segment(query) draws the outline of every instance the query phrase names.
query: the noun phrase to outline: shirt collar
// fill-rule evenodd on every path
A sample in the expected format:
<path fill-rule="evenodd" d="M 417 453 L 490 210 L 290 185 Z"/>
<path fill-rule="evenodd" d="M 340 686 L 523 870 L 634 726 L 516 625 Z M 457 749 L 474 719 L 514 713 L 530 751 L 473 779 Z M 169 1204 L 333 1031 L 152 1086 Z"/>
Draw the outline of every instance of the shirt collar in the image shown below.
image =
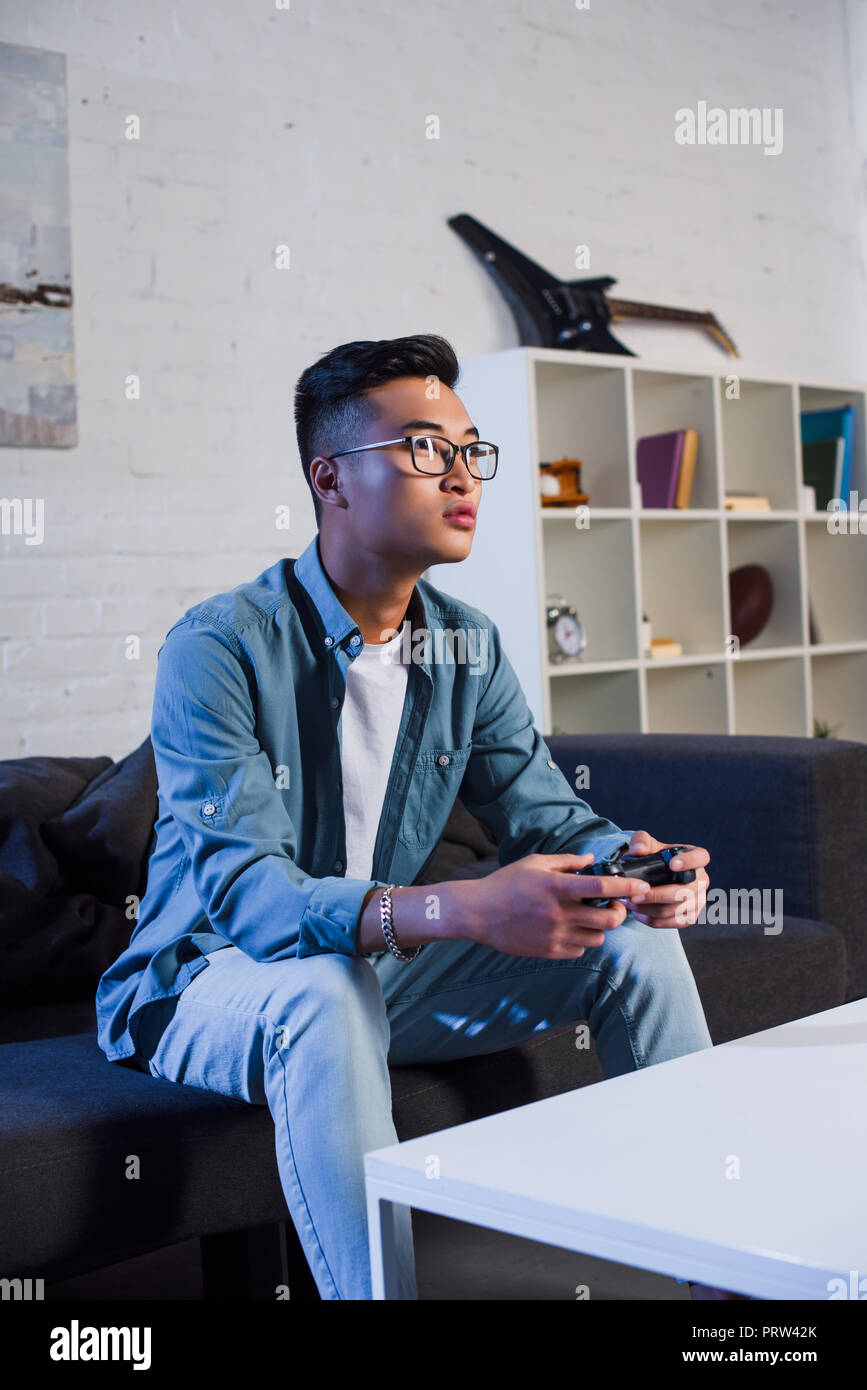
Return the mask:
<path fill-rule="evenodd" d="M 311 599 L 318 613 L 323 629 L 322 640 L 326 649 L 331 650 L 350 642 L 354 636 L 359 639 L 350 650 L 360 647 L 363 635 L 359 626 L 338 600 L 322 564 L 319 546 L 318 532 L 295 563 L 294 572 Z M 419 586 L 415 584 L 406 613 L 413 631 L 427 628 L 427 610 Z"/>

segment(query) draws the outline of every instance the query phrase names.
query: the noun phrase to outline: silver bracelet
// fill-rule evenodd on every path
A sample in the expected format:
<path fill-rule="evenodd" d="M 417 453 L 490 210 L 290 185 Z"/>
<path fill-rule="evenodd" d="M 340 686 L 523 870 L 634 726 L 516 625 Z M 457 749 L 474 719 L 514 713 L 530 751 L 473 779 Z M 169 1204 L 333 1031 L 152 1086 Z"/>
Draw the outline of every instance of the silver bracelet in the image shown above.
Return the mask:
<path fill-rule="evenodd" d="M 397 945 L 393 930 L 391 893 L 393 888 L 398 885 L 391 884 L 383 892 L 380 899 L 380 916 L 383 933 L 389 949 L 394 956 L 401 961 L 408 962 L 414 960 L 421 950 L 421 945 L 408 952 L 401 949 Z"/>

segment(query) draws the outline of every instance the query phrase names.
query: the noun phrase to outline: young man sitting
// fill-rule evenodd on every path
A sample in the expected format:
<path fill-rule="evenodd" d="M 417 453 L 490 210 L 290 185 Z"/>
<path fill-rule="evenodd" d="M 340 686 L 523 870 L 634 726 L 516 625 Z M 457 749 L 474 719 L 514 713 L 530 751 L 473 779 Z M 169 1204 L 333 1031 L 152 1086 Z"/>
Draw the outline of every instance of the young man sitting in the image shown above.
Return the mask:
<path fill-rule="evenodd" d="M 420 578 L 430 565 L 466 558 L 487 487 L 505 486 L 495 444 L 482 440 L 455 390 L 458 361 L 444 338 L 423 335 L 338 346 L 301 374 L 294 397 L 298 444 L 320 531 L 297 559 L 282 558 L 254 580 L 194 605 L 170 630 L 159 652 L 151 735 L 159 781 L 159 804 L 146 890 L 129 946 L 104 974 L 98 988 L 99 1043 L 107 1057 L 158 1076 L 269 1106 L 274 1122 L 278 1167 L 289 1210 L 323 1299 L 371 1298 L 363 1154 L 395 1143 L 388 1064 L 435 1062 L 508 1049 L 546 1028 L 587 1020 L 606 1079 L 713 1045 L 677 927 L 695 921 L 706 896 L 708 852 L 693 846 L 681 859 L 697 873 L 684 909 L 683 889 L 575 873 L 625 841 L 636 854 L 663 847 L 648 831 L 624 831 L 580 800 L 549 754 L 491 619 Z M 463 803 L 497 838 L 500 868 L 480 880 L 417 883 L 436 848 L 459 790 Z M 409 1208 L 397 1207 L 396 1239 L 402 1264 L 401 1297 L 417 1298 Z M 586 897 L 622 895 L 607 909 L 586 905 Z"/>

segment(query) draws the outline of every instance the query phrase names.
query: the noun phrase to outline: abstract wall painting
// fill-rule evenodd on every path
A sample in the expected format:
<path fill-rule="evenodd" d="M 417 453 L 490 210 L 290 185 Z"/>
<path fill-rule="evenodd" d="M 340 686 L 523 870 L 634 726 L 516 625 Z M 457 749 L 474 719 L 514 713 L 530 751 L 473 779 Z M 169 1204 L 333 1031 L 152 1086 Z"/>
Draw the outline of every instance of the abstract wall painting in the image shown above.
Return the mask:
<path fill-rule="evenodd" d="M 0 42 L 0 445 L 29 446 L 70 446 L 78 443 L 74 368 L 69 201 L 66 70 L 65 55 Z"/>

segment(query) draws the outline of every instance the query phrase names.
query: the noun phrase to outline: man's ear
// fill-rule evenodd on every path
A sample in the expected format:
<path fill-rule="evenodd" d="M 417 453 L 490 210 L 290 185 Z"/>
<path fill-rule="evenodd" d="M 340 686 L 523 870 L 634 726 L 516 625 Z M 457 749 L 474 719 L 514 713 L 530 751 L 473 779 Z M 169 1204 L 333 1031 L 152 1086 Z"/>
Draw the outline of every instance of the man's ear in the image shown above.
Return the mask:
<path fill-rule="evenodd" d="M 319 495 L 320 506 L 336 502 L 342 506 L 346 506 L 341 478 L 341 461 L 333 461 L 318 454 L 311 462 L 309 468 L 309 473 L 312 481 L 315 470 L 317 483 L 324 489 L 326 496 Z M 350 471 L 352 467 L 352 460 L 347 460 L 345 466 L 345 471 Z"/>

